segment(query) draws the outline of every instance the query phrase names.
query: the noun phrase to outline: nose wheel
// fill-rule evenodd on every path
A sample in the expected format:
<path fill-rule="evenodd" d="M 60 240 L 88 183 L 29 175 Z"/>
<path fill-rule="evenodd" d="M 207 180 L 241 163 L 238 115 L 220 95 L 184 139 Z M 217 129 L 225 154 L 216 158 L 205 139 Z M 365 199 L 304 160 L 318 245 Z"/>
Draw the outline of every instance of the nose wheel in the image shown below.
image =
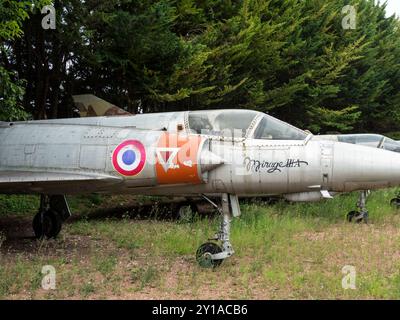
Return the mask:
<path fill-rule="evenodd" d="M 347 215 L 347 221 L 349 222 L 362 223 L 360 222 L 368 223 L 368 212 L 366 211 L 362 212 L 358 211 L 350 211 Z"/>
<path fill-rule="evenodd" d="M 237 195 L 222 194 L 222 206 L 220 207 L 208 198 L 204 196 L 203 197 L 208 201 L 220 212 L 222 219 L 219 230 L 215 236 L 210 241 L 203 244 L 199 247 L 196 253 L 196 259 L 200 267 L 207 268 L 214 268 L 220 266 L 223 260 L 233 255 L 234 251 L 229 239 L 230 233 L 230 226 L 232 218 L 240 215 L 240 210 Z"/>
<path fill-rule="evenodd" d="M 222 248 L 217 244 L 213 242 L 209 242 L 202 244 L 198 249 L 196 253 L 196 260 L 201 268 L 214 268 L 220 266 L 223 260 L 221 259 L 213 259 L 213 256 L 222 252 Z"/>

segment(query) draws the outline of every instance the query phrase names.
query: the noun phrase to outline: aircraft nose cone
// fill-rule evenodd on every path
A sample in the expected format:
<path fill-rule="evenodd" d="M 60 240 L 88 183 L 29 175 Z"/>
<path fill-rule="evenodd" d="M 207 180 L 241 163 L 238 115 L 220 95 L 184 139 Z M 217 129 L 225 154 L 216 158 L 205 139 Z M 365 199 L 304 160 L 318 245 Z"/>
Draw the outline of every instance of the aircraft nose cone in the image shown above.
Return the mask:
<path fill-rule="evenodd" d="M 369 189 L 373 189 L 389 187 L 400 185 L 400 154 L 391 151 L 363 146 L 344 143 L 335 144 L 333 167 L 333 179 L 335 187 L 342 187 L 346 191 Z"/>

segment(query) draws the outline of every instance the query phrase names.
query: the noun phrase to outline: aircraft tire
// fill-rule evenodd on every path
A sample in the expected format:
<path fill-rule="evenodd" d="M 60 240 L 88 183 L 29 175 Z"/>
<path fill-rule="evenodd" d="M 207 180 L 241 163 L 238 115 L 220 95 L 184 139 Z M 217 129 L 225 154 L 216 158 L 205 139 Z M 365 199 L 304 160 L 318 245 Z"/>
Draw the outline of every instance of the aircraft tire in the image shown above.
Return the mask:
<path fill-rule="evenodd" d="M 54 238 L 58 235 L 61 230 L 62 224 L 61 218 L 59 216 L 55 211 L 50 209 L 43 213 L 43 221 L 41 221 L 41 213 L 36 214 L 33 220 L 33 228 L 36 238 L 41 239 L 45 236 L 47 239 Z"/>
<path fill-rule="evenodd" d="M 354 217 L 358 214 L 358 212 L 353 210 L 354 211 L 351 211 L 347 214 L 346 219 L 348 222 L 352 222 Z"/>
<path fill-rule="evenodd" d="M 221 265 L 223 259 L 215 260 L 211 259 L 211 255 L 216 254 L 222 252 L 222 248 L 217 244 L 213 242 L 209 242 L 202 244 L 198 249 L 196 253 L 196 259 L 200 267 L 205 268 L 215 268 Z"/>
<path fill-rule="evenodd" d="M 192 222 L 196 214 L 198 213 L 196 205 L 192 204 L 182 204 L 178 209 L 177 219 L 182 222 Z"/>
<path fill-rule="evenodd" d="M 363 213 L 360 217 L 360 213 L 358 211 L 352 210 L 354 211 L 351 211 L 347 214 L 346 219 L 349 222 L 361 223 L 362 222 L 368 223 L 368 214 L 367 212 Z"/>
<path fill-rule="evenodd" d="M 397 208 L 400 208 L 400 198 L 393 198 L 392 200 L 391 198 L 390 205 Z"/>

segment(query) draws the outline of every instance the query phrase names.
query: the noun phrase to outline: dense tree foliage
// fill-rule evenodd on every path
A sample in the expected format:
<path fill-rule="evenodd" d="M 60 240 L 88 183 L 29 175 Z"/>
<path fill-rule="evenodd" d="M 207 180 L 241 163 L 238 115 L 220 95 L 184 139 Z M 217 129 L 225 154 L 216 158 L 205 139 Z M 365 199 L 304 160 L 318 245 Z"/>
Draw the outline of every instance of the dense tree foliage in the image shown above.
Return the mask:
<path fill-rule="evenodd" d="M 22 28 L 24 20 L 28 19 L 30 14 L 37 13 L 41 7 L 51 2 L 46 0 L 26 1 L 22 1 L 0 0 L 0 120 L 14 120 L 27 118 L 28 114 L 24 109 L 22 103 L 25 92 L 26 83 L 8 59 L 14 54 L 10 51 L 12 41 L 22 36 L 23 32 Z"/>
<path fill-rule="evenodd" d="M 400 116 L 400 22 L 395 17 L 385 18 L 385 7 L 372 0 L 250 0 L 74 0 L 53 2 L 57 13 L 56 30 L 44 30 L 41 25 L 42 15 L 15 1 L 0 0 L 0 37 L 1 41 L 0 90 L 0 118 L 7 119 L 24 116 L 17 112 L 21 96 L 24 109 L 36 118 L 70 116 L 72 108 L 71 95 L 83 93 L 93 93 L 132 112 L 147 112 L 215 108 L 249 108 L 267 112 L 293 124 L 316 132 L 337 131 L 370 131 L 383 132 L 396 129 Z M 356 29 L 344 29 L 342 8 L 349 4 L 356 8 Z"/>

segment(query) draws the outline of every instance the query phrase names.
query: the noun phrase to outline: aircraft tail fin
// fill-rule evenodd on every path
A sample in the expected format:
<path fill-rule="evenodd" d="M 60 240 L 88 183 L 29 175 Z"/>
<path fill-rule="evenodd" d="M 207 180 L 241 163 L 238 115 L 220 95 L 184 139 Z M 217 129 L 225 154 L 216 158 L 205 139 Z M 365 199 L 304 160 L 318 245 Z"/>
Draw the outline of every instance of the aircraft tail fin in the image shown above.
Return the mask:
<path fill-rule="evenodd" d="M 85 94 L 81 95 L 76 95 L 72 96 L 74 103 L 77 108 L 79 112 L 80 117 L 85 117 L 108 116 L 121 116 L 132 115 L 132 114 L 94 95 L 90 94 Z"/>

